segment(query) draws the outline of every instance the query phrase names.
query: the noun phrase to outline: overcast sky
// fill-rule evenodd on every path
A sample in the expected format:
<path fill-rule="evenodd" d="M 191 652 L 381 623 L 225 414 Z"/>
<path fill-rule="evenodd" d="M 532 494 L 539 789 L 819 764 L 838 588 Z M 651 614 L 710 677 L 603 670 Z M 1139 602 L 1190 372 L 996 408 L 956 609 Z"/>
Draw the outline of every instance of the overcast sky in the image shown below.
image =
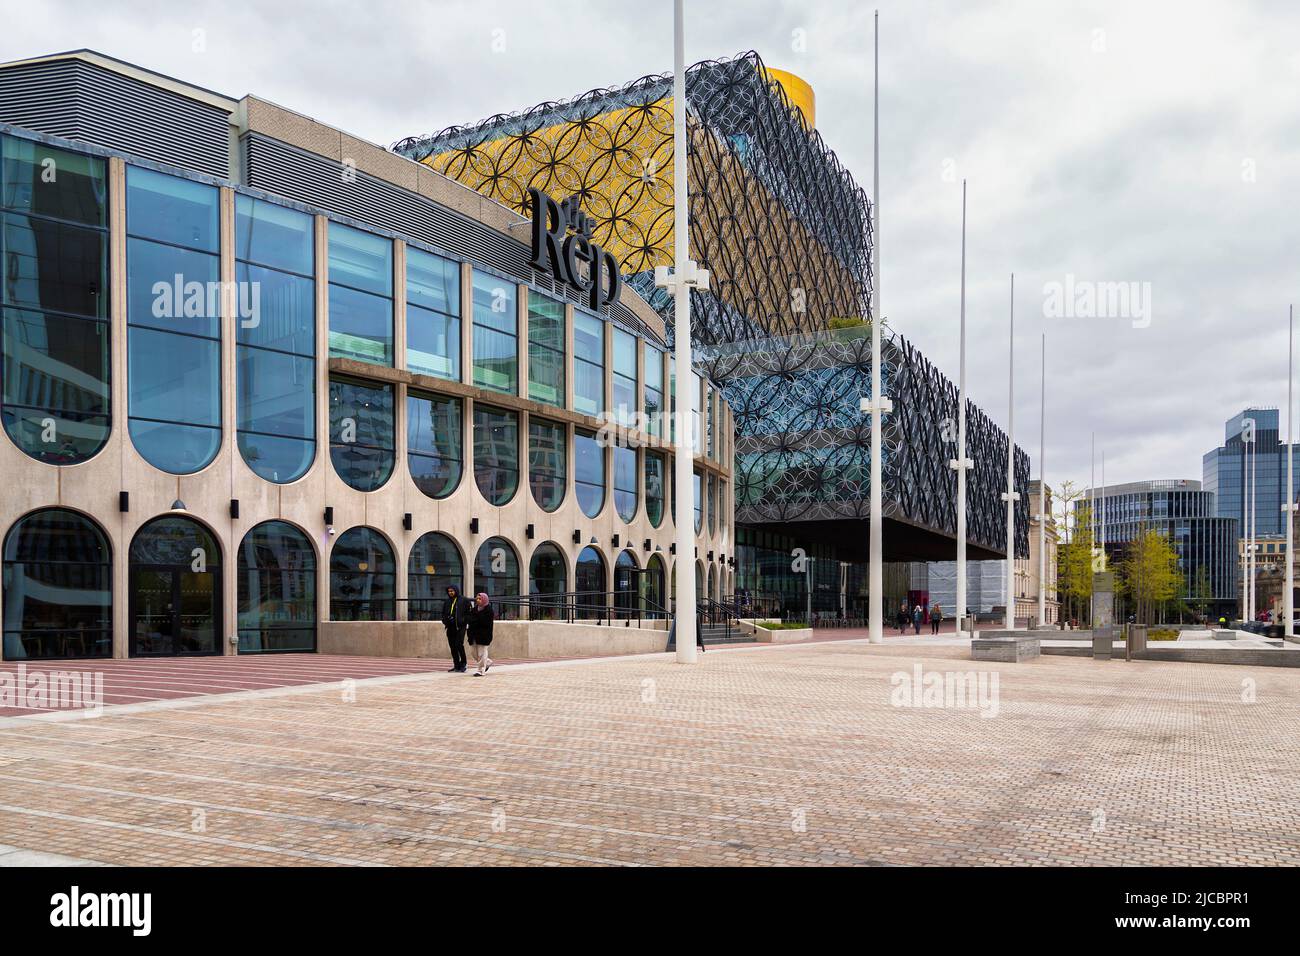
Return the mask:
<path fill-rule="evenodd" d="M 1300 6 L 1288 0 L 1204 2 L 929 2 L 884 0 L 882 16 L 882 312 L 953 379 L 957 378 L 961 178 L 969 180 L 967 290 L 969 392 L 973 400 L 1005 426 L 1009 273 L 1016 272 L 1017 439 L 1039 469 L 1039 334 L 1048 336 L 1047 481 L 1088 482 L 1090 434 L 1105 449 L 1107 482 L 1201 476 L 1201 454 L 1220 443 L 1224 421 L 1246 404 L 1286 406 L 1287 305 L 1300 296 Z M 2 60 L 85 46 L 233 96 L 254 93 L 380 144 L 672 68 L 670 0 L 475 0 L 471 2 L 221 2 L 44 0 L 37 4 L 5 2 Z M 815 88 L 819 131 L 867 191 L 871 185 L 871 7 L 827 0 L 687 0 L 689 61 L 758 50 L 768 64 L 801 74 Z M 1127 316 L 1062 314 L 1051 293 L 1069 277 L 1084 296 L 1092 283 L 1137 283 Z"/>

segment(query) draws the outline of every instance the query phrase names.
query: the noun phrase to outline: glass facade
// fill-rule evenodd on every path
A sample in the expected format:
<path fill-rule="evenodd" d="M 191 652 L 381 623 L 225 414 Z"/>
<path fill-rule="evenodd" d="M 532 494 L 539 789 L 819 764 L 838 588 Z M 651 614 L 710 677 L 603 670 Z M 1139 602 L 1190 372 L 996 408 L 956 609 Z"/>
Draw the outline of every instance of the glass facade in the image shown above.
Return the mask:
<path fill-rule="evenodd" d="M 464 592 L 463 563 L 459 549 L 449 537 L 438 532 L 428 532 L 420 537 L 412 548 L 408 563 L 408 620 L 440 621 L 443 602 L 446 598 L 446 589 L 452 585 Z"/>
<path fill-rule="evenodd" d="M 613 482 L 615 507 L 620 517 L 626 522 L 631 522 L 636 514 L 638 503 L 638 484 L 637 453 L 635 449 L 620 445 L 613 448 Z"/>
<path fill-rule="evenodd" d="M 533 620 L 559 617 L 559 597 L 552 603 L 546 602 L 546 595 L 563 595 L 567 589 L 567 560 L 561 550 L 554 544 L 547 542 L 535 548 L 529 566 L 529 592 L 530 598 L 529 615 Z"/>
<path fill-rule="evenodd" d="M 373 491 L 385 484 L 392 473 L 395 461 L 394 406 L 392 386 L 367 384 L 342 378 L 331 378 L 329 383 L 330 397 L 330 454 L 334 469 L 343 481 L 356 490 L 366 492 Z"/>
<path fill-rule="evenodd" d="M 347 358 L 390 367 L 394 358 L 393 309 L 393 277 L 392 242 L 387 238 L 332 221 L 328 229 L 329 264 L 328 269 L 329 346 L 331 357 Z"/>
<path fill-rule="evenodd" d="M 562 408 L 565 404 L 565 304 L 530 291 L 528 299 L 529 378 L 529 399 Z"/>
<path fill-rule="evenodd" d="M 52 508 L 29 513 L 12 526 L 4 541 L 2 574 L 4 610 L 2 644 L 4 660 L 60 658 L 110 657 L 112 652 L 112 555 L 105 535 L 95 523 L 71 510 Z"/>
<path fill-rule="evenodd" d="M 605 469 L 605 455 L 594 432 L 575 431 L 575 491 L 579 505 L 584 514 L 593 518 L 597 516 L 603 508 L 606 488 Z"/>
<path fill-rule="evenodd" d="M 105 161 L 5 135 L 0 137 L 0 260 L 5 270 L 0 292 L 0 415 L 6 433 L 22 451 L 41 462 L 63 465 L 86 461 L 102 448 L 110 432 L 110 378 L 108 270 L 107 181 Z"/>
<path fill-rule="evenodd" d="M 664 504 L 665 481 L 666 483 L 665 459 L 663 455 L 647 451 L 644 455 L 645 467 L 646 515 L 652 525 L 657 528 L 662 524 Z"/>
<path fill-rule="evenodd" d="M 314 231 L 311 215 L 239 194 L 235 199 L 236 289 L 237 440 L 242 457 L 255 473 L 275 483 L 292 482 L 306 473 L 314 459 L 316 442 Z"/>
<path fill-rule="evenodd" d="M 594 619 L 604 616 L 604 608 L 607 602 L 605 559 L 595 546 L 586 546 L 579 554 L 575 569 L 575 602 L 577 606 L 577 617 L 584 619 Z"/>
<path fill-rule="evenodd" d="M 408 370 L 456 381 L 461 379 L 461 303 L 460 264 L 456 262 L 407 245 L 406 252 L 406 361 Z"/>
<path fill-rule="evenodd" d="M 317 559 L 312 543 L 302 531 L 286 522 L 273 520 L 261 523 L 248 531 L 239 545 L 237 569 L 238 579 L 238 633 L 240 654 L 316 650 L 317 594 Z"/>
<path fill-rule="evenodd" d="M 600 416 L 605 409 L 604 394 L 604 345 L 605 323 L 597 316 L 575 309 L 573 323 L 574 351 L 574 410 L 593 416 Z"/>
<path fill-rule="evenodd" d="M 715 532 L 717 527 L 717 510 L 716 503 L 717 499 L 716 495 L 717 489 L 716 478 L 713 474 L 709 474 L 707 481 L 707 507 L 709 531 L 711 534 Z"/>
<path fill-rule="evenodd" d="M 353 527 L 339 536 L 330 554 L 330 616 L 333 621 L 378 621 L 395 619 L 396 578 L 393 552 L 387 540 L 377 530 L 366 527 Z"/>
<path fill-rule="evenodd" d="M 487 501 L 495 505 L 504 505 L 514 498 L 519 483 L 519 438 L 518 417 L 516 413 L 476 404 L 474 408 L 474 468 L 477 487 Z"/>
<path fill-rule="evenodd" d="M 127 169 L 127 305 L 129 433 L 139 454 L 157 468 L 173 474 L 189 474 L 204 468 L 217 455 L 221 440 L 221 321 L 219 273 L 218 188 L 130 165 Z"/>
<path fill-rule="evenodd" d="M 534 500 L 545 512 L 554 512 L 564 500 L 567 475 L 567 454 L 566 429 L 564 425 L 530 417 L 529 430 L 529 480 Z"/>
<path fill-rule="evenodd" d="M 693 476 L 694 523 L 695 530 L 698 534 L 702 527 L 702 519 L 703 515 L 702 508 L 703 504 L 702 497 L 702 477 L 700 471 L 694 471 Z"/>
<path fill-rule="evenodd" d="M 629 427 L 635 424 L 638 407 L 636 395 L 637 369 L 637 338 L 621 328 L 613 327 L 613 352 L 612 385 L 613 407 L 618 424 Z"/>
<path fill-rule="evenodd" d="M 458 487 L 463 471 L 463 419 L 462 404 L 459 399 L 412 391 L 407 395 L 407 450 L 408 468 L 414 482 L 423 494 L 435 499 L 446 498 Z"/>
<path fill-rule="evenodd" d="M 518 330 L 517 287 L 509 281 L 480 270 L 473 270 L 473 384 L 488 389 L 512 395 L 518 395 Z"/>

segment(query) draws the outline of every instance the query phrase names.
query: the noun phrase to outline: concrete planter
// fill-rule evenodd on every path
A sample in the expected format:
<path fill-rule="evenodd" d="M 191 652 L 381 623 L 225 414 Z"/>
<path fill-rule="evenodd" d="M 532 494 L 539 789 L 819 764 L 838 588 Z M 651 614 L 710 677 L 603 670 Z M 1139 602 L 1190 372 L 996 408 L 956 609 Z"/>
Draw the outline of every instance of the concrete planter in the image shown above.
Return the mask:
<path fill-rule="evenodd" d="M 497 621 L 494 626 L 492 657 L 540 659 L 610 656 L 662 652 L 666 648 L 667 634 L 663 621 L 643 622 L 641 627 L 631 627 L 540 621 Z M 364 656 L 437 658 L 451 660 L 443 626 L 437 622 L 389 621 L 385 622 L 321 622 L 318 633 L 319 653 Z"/>
<path fill-rule="evenodd" d="M 784 629 L 769 629 L 755 623 L 753 627 L 756 641 L 762 643 L 792 643 L 811 639 L 814 633 L 812 628 Z"/>

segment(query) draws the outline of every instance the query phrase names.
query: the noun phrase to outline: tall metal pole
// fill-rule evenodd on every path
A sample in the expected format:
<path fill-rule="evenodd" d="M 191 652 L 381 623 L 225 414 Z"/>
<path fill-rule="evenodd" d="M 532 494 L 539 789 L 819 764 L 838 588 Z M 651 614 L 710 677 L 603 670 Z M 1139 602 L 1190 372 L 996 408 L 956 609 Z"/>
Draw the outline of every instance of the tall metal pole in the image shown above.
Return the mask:
<path fill-rule="evenodd" d="M 1249 466 L 1250 444 L 1248 439 L 1249 433 L 1243 430 L 1243 461 L 1242 522 L 1240 533 L 1241 604 L 1241 618 L 1243 623 L 1249 619 L 1248 592 L 1249 568 L 1248 562 L 1249 546 L 1249 489 L 1250 471 Z M 1251 430 L 1255 423 L 1251 420 Z"/>
<path fill-rule="evenodd" d="M 696 577 L 694 531 L 693 437 L 690 432 L 692 406 L 688 390 L 693 379 L 691 365 L 690 280 L 693 276 L 693 263 L 689 258 L 689 238 L 688 221 L 685 63 L 684 54 L 684 0 L 674 0 L 674 68 L 673 91 L 674 147 L 674 269 L 672 290 L 674 294 L 674 331 L 675 393 L 678 420 L 674 477 L 677 493 L 675 520 L 677 602 L 676 607 L 676 660 L 680 663 L 696 663 Z"/>
<path fill-rule="evenodd" d="M 1045 577 L 1046 567 L 1045 528 L 1048 518 L 1045 499 L 1046 489 L 1045 456 L 1045 332 L 1041 340 L 1041 366 L 1042 372 L 1040 396 L 1040 467 L 1039 532 L 1038 542 L 1039 546 L 1038 591 L 1038 623 L 1040 627 L 1046 625 L 1046 596 Z"/>
<path fill-rule="evenodd" d="M 950 461 L 950 466 L 957 470 L 957 497 L 956 528 L 957 544 L 956 593 L 957 637 L 965 636 L 966 602 L 967 583 L 966 572 L 966 473 L 972 464 L 966 457 L 966 330 L 965 297 L 966 245 L 966 181 L 963 179 L 962 210 L 960 308 L 960 331 L 958 453 L 956 460 Z"/>
<path fill-rule="evenodd" d="M 863 400 L 863 410 L 871 413 L 870 499 L 868 602 L 869 606 L 869 643 L 883 642 L 883 484 L 882 466 L 883 444 L 883 415 L 892 410 L 892 403 L 884 396 L 880 302 L 880 220 L 879 215 L 880 187 L 879 136 L 879 55 L 878 30 L 879 14 L 875 13 L 874 52 L 873 135 L 873 171 L 871 269 L 872 284 L 870 314 L 872 342 L 872 355 L 871 397 Z"/>
<path fill-rule="evenodd" d="M 1019 497 L 1015 490 L 1014 459 L 1015 444 L 1014 437 L 1014 274 L 1010 276 L 1009 352 L 1008 380 L 1009 384 L 1007 483 L 1007 490 L 1002 496 L 1007 505 L 1006 528 L 1006 540 L 1005 627 L 1008 631 L 1015 628 L 1015 600 L 1014 577 L 1015 568 L 1014 535 L 1015 502 Z"/>
<path fill-rule="evenodd" d="M 1255 620 L 1257 614 L 1256 597 L 1256 535 L 1257 513 L 1257 467 L 1258 449 L 1257 434 L 1252 436 L 1251 473 L 1250 524 L 1250 559 L 1249 598 L 1250 620 Z"/>
<path fill-rule="evenodd" d="M 1294 610 L 1293 529 L 1294 512 L 1296 511 L 1293 478 L 1293 441 L 1292 422 L 1294 410 L 1293 385 L 1294 375 L 1294 324 L 1293 305 L 1289 309 L 1288 371 L 1287 438 L 1287 484 L 1285 502 L 1283 506 L 1286 534 L 1284 615 L 1284 635 L 1291 638 L 1294 634 Z"/>
<path fill-rule="evenodd" d="M 1090 551 L 1090 565 L 1089 574 L 1093 577 L 1097 553 L 1097 519 L 1096 458 L 1095 431 L 1091 437 L 1091 472 L 1089 493 L 1091 501 L 1089 513 Z M 1095 587 L 1090 589 L 1089 627 L 1093 626 L 1095 622 Z"/>

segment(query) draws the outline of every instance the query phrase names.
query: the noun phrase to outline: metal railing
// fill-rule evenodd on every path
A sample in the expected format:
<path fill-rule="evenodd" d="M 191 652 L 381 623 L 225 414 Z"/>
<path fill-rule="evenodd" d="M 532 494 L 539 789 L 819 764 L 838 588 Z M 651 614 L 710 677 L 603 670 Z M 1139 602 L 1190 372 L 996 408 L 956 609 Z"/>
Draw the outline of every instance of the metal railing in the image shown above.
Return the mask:
<path fill-rule="evenodd" d="M 493 596 L 490 600 L 497 620 L 545 620 L 571 623 L 626 624 L 666 619 L 670 613 L 667 608 L 630 592 L 575 591 L 543 594 Z M 332 600 L 330 606 L 331 621 L 392 621 L 399 620 L 440 622 L 445 598 L 439 596 L 423 598 Z M 398 612 L 403 607 L 406 613 L 399 618 Z"/>

